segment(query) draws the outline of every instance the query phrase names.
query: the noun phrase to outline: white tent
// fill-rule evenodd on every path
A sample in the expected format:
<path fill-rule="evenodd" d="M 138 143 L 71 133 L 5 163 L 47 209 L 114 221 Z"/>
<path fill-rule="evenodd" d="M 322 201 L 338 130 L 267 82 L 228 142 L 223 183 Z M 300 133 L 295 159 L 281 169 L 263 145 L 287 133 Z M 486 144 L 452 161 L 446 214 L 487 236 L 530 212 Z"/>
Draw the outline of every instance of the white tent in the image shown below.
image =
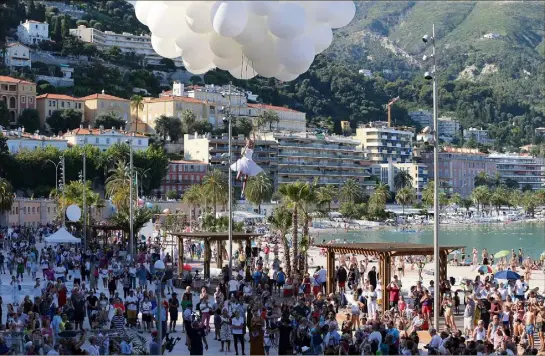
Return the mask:
<path fill-rule="evenodd" d="M 60 229 L 53 234 L 45 238 L 46 243 L 53 243 L 51 244 L 60 243 L 81 243 L 81 239 L 75 237 L 66 230 L 65 228 L 61 227 Z"/>

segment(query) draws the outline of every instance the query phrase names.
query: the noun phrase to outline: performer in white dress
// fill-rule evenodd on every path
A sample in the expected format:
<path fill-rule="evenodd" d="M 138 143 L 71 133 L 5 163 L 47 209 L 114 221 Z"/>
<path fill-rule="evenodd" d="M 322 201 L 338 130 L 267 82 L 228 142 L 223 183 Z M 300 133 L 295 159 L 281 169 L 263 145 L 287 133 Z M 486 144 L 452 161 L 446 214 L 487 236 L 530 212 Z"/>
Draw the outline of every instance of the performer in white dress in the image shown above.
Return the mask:
<path fill-rule="evenodd" d="M 246 144 L 242 151 L 242 157 L 235 162 L 231 165 L 231 169 L 237 173 L 236 179 L 241 179 L 243 183 L 241 197 L 244 197 L 244 193 L 248 177 L 257 175 L 263 171 L 253 160 L 252 158 L 255 146 L 255 135 L 254 140 L 250 139 L 246 139 Z"/>

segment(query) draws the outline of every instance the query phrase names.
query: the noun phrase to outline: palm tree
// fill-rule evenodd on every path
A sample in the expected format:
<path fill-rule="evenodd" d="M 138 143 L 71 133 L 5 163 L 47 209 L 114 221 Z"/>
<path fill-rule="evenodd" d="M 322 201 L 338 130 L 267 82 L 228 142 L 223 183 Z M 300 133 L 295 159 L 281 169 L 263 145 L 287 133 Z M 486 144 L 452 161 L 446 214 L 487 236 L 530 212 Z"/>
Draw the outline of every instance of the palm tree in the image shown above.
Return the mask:
<path fill-rule="evenodd" d="M 474 181 L 474 186 L 476 187 L 484 185 L 488 185 L 490 178 L 486 172 L 482 171 L 475 176 Z"/>
<path fill-rule="evenodd" d="M 293 262 L 297 261 L 299 249 L 298 232 L 298 214 L 301 210 L 306 196 L 310 193 L 308 183 L 296 182 L 295 183 L 285 184 L 279 187 L 278 191 L 287 207 L 292 210 L 292 232 Z"/>
<path fill-rule="evenodd" d="M 402 170 L 399 170 L 396 174 L 394 178 L 394 187 L 397 191 L 403 188 L 407 187 L 412 188 L 412 178 L 410 174 L 406 171 Z"/>
<path fill-rule="evenodd" d="M 117 207 L 118 210 L 125 209 L 129 207 L 130 190 L 131 178 L 129 166 L 123 161 L 117 161 L 116 167 L 110 170 L 110 174 L 106 181 L 106 195 L 111 199 L 113 204 Z"/>
<path fill-rule="evenodd" d="M 459 193 L 455 193 L 451 195 L 450 200 L 449 199 L 450 204 L 457 204 L 455 205 L 460 206 L 462 202 L 462 198 L 460 194 Z"/>
<path fill-rule="evenodd" d="M 182 201 L 189 206 L 190 210 L 190 230 L 192 227 L 192 221 L 195 217 L 195 207 L 199 205 L 203 200 L 203 195 L 202 186 L 198 184 L 195 184 L 190 186 L 188 190 L 183 195 Z"/>
<path fill-rule="evenodd" d="M 380 182 L 375 186 L 374 193 L 374 195 L 384 204 L 386 204 L 387 200 L 391 197 L 391 193 L 388 185 L 384 183 Z"/>
<path fill-rule="evenodd" d="M 130 99 L 131 104 L 130 104 L 133 109 L 135 109 L 136 113 L 136 119 L 135 121 L 136 125 L 134 129 L 131 124 L 131 129 L 138 133 L 138 131 L 139 111 L 144 109 L 144 98 L 140 95 L 133 95 Z"/>
<path fill-rule="evenodd" d="M 258 205 L 258 213 L 261 214 L 261 205 L 263 202 L 270 201 L 273 194 L 274 188 L 273 184 L 271 180 L 266 174 L 262 172 L 256 176 L 250 177 L 247 182 L 245 193 L 246 199 L 251 203 Z"/>
<path fill-rule="evenodd" d="M 318 188 L 317 192 L 317 196 L 318 204 L 321 205 L 327 204 L 328 208 L 328 213 L 332 212 L 331 211 L 331 204 L 333 200 L 335 200 L 338 194 L 338 191 L 334 185 L 327 185 L 319 188 Z"/>
<path fill-rule="evenodd" d="M 0 178 L 0 225 L 7 226 L 7 219 L 5 219 L 5 213 L 11 210 L 13 204 L 14 198 L 13 190 L 12 186 L 9 181 L 3 178 Z"/>
<path fill-rule="evenodd" d="M 465 211 L 469 212 L 469 210 L 473 205 L 473 200 L 468 198 L 463 198 L 461 201 L 461 206 L 462 206 L 467 210 Z"/>
<path fill-rule="evenodd" d="M 289 230 L 292 226 L 292 214 L 287 207 L 282 205 L 274 209 L 273 213 L 269 220 L 270 223 L 273 230 L 277 232 L 280 236 L 283 245 L 284 253 L 284 261 L 285 271 L 286 275 L 291 276 L 291 261 L 290 257 L 288 241 L 286 236 Z"/>
<path fill-rule="evenodd" d="M 301 255 L 306 258 L 299 258 L 299 271 L 307 271 L 308 263 L 308 249 L 310 244 L 310 240 L 309 231 L 311 220 L 311 214 L 315 208 L 315 207 L 318 202 L 317 196 L 318 184 L 318 180 L 316 179 L 311 183 L 307 183 L 309 188 L 307 193 L 302 197 L 303 199 L 302 209 L 303 215 L 303 237 L 300 244 L 301 246 Z"/>
<path fill-rule="evenodd" d="M 432 180 L 427 183 L 422 192 L 422 201 L 426 206 L 430 207 L 434 205 L 434 186 L 435 184 L 433 180 Z"/>
<path fill-rule="evenodd" d="M 280 120 L 280 118 L 277 112 L 270 110 L 266 110 L 259 115 L 260 121 L 263 122 L 263 125 L 268 124 L 269 126 L 269 131 L 272 131 L 272 126 L 273 122 L 278 124 Z"/>
<path fill-rule="evenodd" d="M 345 182 L 341 187 L 338 194 L 339 199 L 343 202 L 356 203 L 363 201 L 364 194 L 363 190 L 356 180 L 352 178 L 348 178 Z"/>
<path fill-rule="evenodd" d="M 416 199 L 416 197 L 415 193 L 413 189 L 409 187 L 403 187 L 397 192 L 396 196 L 396 200 L 398 204 L 402 205 L 403 213 L 404 216 L 404 210 L 405 206 L 412 204 Z"/>
<path fill-rule="evenodd" d="M 218 216 L 217 215 L 217 205 L 223 203 L 227 202 L 228 196 L 228 183 L 226 175 L 218 169 L 213 169 L 206 174 L 203 180 L 203 185 L 207 196 L 210 197 L 213 203 L 214 217 Z"/>
<path fill-rule="evenodd" d="M 473 200 L 474 200 L 477 205 L 477 210 L 481 209 L 481 211 L 484 207 L 484 205 L 488 203 L 490 196 L 490 192 L 488 186 L 484 185 L 480 185 L 474 189 L 471 195 Z"/>

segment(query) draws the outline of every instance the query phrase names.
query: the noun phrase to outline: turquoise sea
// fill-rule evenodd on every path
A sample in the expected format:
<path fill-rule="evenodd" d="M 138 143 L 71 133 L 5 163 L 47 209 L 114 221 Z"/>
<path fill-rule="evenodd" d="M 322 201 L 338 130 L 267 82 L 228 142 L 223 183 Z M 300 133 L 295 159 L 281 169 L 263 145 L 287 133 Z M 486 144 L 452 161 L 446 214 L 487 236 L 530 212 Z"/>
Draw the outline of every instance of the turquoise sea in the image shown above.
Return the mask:
<path fill-rule="evenodd" d="M 545 249 L 545 222 L 517 222 L 505 224 L 501 223 L 491 224 L 459 225 L 441 225 L 439 236 L 440 245 L 458 245 L 466 247 L 466 253 L 470 253 L 474 246 L 479 250 L 479 256 L 484 247 L 491 253 L 507 249 L 515 249 L 522 248 L 525 254 L 537 259 Z M 338 233 L 321 231 L 314 234 L 315 242 L 320 244 L 324 239 L 327 241 L 336 239 L 345 240 L 349 242 L 398 242 L 428 244 L 433 244 L 433 233 L 432 226 L 419 226 L 410 228 L 418 232 L 402 232 L 393 227 L 389 228 L 385 227 L 378 230 L 356 231 L 347 232 L 343 229 L 338 229 Z"/>

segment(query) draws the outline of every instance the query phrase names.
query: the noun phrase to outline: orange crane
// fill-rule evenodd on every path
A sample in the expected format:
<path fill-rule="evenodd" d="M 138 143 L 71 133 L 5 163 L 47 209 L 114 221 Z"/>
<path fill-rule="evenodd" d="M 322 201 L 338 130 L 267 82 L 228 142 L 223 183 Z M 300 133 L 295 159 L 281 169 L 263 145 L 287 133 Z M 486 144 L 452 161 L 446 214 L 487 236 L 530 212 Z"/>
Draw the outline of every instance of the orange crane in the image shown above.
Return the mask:
<path fill-rule="evenodd" d="M 399 100 L 399 96 L 390 101 L 387 105 L 388 117 L 388 127 L 391 127 L 391 106 L 396 102 Z"/>

